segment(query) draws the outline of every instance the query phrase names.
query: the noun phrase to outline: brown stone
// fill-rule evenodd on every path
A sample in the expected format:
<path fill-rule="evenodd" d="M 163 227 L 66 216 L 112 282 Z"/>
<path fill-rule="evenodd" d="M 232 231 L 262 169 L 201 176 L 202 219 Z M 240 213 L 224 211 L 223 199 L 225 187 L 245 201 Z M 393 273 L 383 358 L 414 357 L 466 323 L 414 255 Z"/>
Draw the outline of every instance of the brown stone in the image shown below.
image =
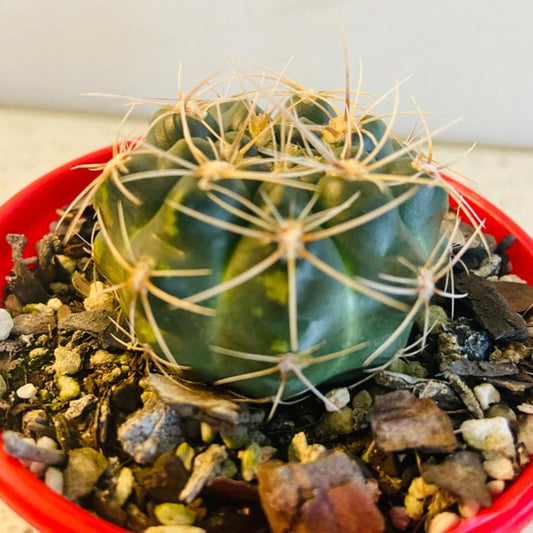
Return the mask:
<path fill-rule="evenodd" d="M 388 452 L 410 449 L 424 449 L 440 451 L 452 451 L 457 444 L 450 418 L 430 398 L 418 399 L 410 392 L 403 390 L 399 390 L 376 397 L 374 407 L 370 417 L 371 427 L 377 446 L 382 450 Z"/>
<path fill-rule="evenodd" d="M 506 299 L 509 306 L 512 311 L 519 313 L 526 311 L 533 305 L 533 286 L 524 283 L 509 281 L 497 281 L 495 282 L 489 281 L 489 284 L 494 288 Z"/>
<path fill-rule="evenodd" d="M 384 519 L 375 505 L 365 483 L 361 472 L 357 464 L 342 452 L 334 452 L 329 455 L 309 463 L 283 463 L 279 461 L 270 461 L 258 466 L 258 472 L 260 500 L 273 533 L 377 533 L 384 531 Z"/>

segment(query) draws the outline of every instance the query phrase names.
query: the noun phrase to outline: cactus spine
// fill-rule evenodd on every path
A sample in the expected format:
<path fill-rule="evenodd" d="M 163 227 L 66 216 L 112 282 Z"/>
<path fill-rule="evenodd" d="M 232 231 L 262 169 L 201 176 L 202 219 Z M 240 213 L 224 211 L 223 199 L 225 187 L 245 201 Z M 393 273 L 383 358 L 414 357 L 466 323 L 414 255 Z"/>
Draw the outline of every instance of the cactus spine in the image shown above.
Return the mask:
<path fill-rule="evenodd" d="M 182 368 L 186 377 L 227 386 L 246 396 L 281 399 L 310 389 L 323 398 L 317 387 L 324 382 L 349 378 L 362 368 L 385 362 L 406 344 L 415 315 L 426 307 L 438 281 L 447 272 L 449 259 L 440 236 L 440 223 L 448 204 L 444 183 L 423 159 L 418 150 L 430 140 L 424 132 L 407 143 L 393 133 L 397 97 L 389 121 L 376 115 L 376 101 L 363 107 L 364 94 L 354 90 L 313 93 L 281 76 L 263 74 L 235 77 L 242 90 L 231 96 L 219 97 L 219 85 L 208 81 L 174 104 L 160 107 L 153 117 L 143 141 L 120 146 L 95 183 L 94 201 L 100 229 L 93 248 L 97 269 L 115 288 L 138 341 L 150 344 L 158 356 Z"/>

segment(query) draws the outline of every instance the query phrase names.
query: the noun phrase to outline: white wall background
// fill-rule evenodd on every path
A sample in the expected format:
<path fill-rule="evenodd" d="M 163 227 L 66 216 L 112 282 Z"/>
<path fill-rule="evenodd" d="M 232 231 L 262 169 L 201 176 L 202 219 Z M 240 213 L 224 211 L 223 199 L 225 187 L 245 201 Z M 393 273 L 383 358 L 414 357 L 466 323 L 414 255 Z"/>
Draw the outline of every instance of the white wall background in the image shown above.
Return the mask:
<path fill-rule="evenodd" d="M 119 101 L 79 95 L 91 91 L 138 96 L 172 96 L 176 91 L 178 64 L 183 62 L 183 84 L 186 89 L 208 74 L 225 69 L 228 56 L 243 70 L 252 60 L 280 70 L 291 56 L 295 56 L 287 74 L 314 89 L 343 87 L 343 28 L 355 78 L 360 56 L 364 67 L 364 89 L 382 93 L 402 77 L 415 74 L 402 88 L 405 105 L 411 106 L 409 96 L 414 96 L 423 109 L 442 112 L 441 123 L 462 115 L 465 120 L 440 136 L 438 140 L 471 141 L 528 147 L 533 146 L 533 71 L 531 57 L 533 50 L 533 2 L 526 0 L 444 0 L 439 2 L 427 0 L 118 0 L 0 0 L 0 105 L 123 113 Z"/>

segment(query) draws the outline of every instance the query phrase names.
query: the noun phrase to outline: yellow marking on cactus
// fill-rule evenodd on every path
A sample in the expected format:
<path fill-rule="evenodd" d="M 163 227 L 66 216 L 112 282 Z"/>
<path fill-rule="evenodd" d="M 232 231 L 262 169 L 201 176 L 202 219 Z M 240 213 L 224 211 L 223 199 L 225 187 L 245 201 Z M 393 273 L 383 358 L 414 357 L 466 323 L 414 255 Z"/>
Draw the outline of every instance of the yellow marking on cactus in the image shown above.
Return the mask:
<path fill-rule="evenodd" d="M 154 270 L 148 262 L 139 259 L 135 256 L 126 230 L 122 205 L 119 201 L 117 207 L 120 231 L 126 250 L 126 257 L 120 252 L 111 238 L 108 230 L 104 224 L 100 223 L 100 232 L 114 259 L 122 269 L 125 275 L 125 281 L 109 287 L 106 291 L 119 291 L 126 288 L 130 293 L 130 299 L 128 309 L 128 317 L 130 324 L 130 338 L 135 339 L 135 322 L 137 303 L 140 302 L 146 316 L 152 326 L 158 330 L 153 332 L 156 339 L 161 342 L 160 347 L 166 355 L 171 357 L 171 353 L 159 330 L 149 302 L 148 295 L 150 294 L 174 307 L 206 316 L 214 316 L 214 310 L 189 302 L 167 293 L 151 282 L 151 277 L 173 277 L 204 276 L 212 274 L 210 269 L 194 269 Z"/>
<path fill-rule="evenodd" d="M 265 289 L 265 293 L 268 299 L 280 305 L 286 305 L 288 301 L 287 273 L 282 270 L 276 270 L 273 272 L 268 272 L 262 275 L 262 279 Z"/>
<path fill-rule="evenodd" d="M 271 343 L 269 349 L 270 352 L 280 354 L 286 353 L 289 349 L 289 346 L 286 340 L 280 339 L 274 339 Z"/>

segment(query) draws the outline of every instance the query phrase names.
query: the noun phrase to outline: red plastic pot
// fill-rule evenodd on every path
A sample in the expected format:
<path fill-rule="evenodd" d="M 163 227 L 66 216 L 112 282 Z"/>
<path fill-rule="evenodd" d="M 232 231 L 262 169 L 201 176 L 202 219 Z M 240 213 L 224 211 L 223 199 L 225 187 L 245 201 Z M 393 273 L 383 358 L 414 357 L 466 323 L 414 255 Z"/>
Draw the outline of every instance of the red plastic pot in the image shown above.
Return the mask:
<path fill-rule="evenodd" d="M 111 157 L 111 148 L 104 148 L 61 166 L 26 187 L 0 208 L 0 275 L 7 276 L 11 268 L 11 251 L 3 236 L 9 233 L 25 233 L 29 243 L 34 243 L 48 231 L 49 224 L 57 218 L 56 209 L 68 204 L 82 188 L 95 178 L 94 172 L 75 166 L 105 162 Z M 105 521 L 80 508 L 54 492 L 22 466 L 19 461 L 7 455 L 3 449 L 0 436 L 0 497 L 21 516 L 43 533 L 124 533 L 124 530 Z M 453 533 L 507 533 L 518 532 L 533 520 L 533 464 L 531 464 L 491 506 L 453 529 Z M 468 201 L 482 219 L 486 219 L 486 230 L 499 239 L 510 233 L 518 239 L 510 248 L 509 253 L 515 272 L 529 282 L 533 284 L 533 240 L 505 214 L 482 197 L 458 183 L 452 182 Z M 27 255 L 33 255 L 33 245 L 27 247 Z"/>

